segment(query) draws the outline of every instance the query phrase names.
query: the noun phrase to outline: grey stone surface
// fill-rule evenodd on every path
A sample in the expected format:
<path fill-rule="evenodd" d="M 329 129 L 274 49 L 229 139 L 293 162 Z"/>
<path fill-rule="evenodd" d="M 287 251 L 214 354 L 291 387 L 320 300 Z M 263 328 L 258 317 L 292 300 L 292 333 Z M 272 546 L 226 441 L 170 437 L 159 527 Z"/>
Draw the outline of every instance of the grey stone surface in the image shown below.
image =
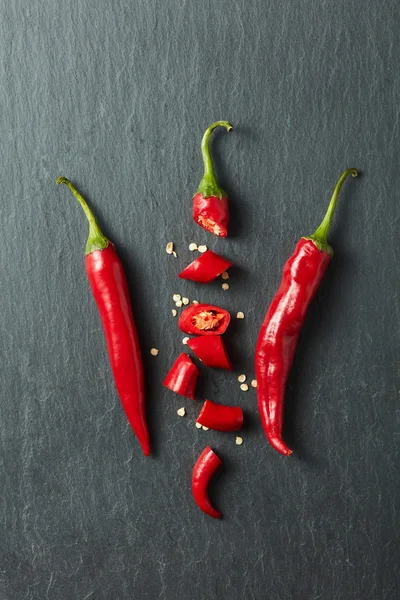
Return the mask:
<path fill-rule="evenodd" d="M 399 373 L 399 284 L 398 243 L 400 163 L 399 7 L 397 1 L 229 1 L 82 0 L 1 1 L 0 37 L 1 333 L 0 410 L 0 600 L 244 599 L 249 600 L 393 600 L 400 597 L 399 549 L 400 445 Z M 336 254 L 308 315 L 288 385 L 284 438 L 296 449 L 292 459 L 282 458 L 267 445 L 257 417 L 255 391 L 241 392 L 235 376 L 243 371 L 253 377 L 253 352 L 259 326 L 280 279 L 281 268 L 299 236 L 309 234 L 319 225 L 338 175 L 350 165 L 361 169 L 363 177 L 345 183 L 331 237 Z M 114 241 L 126 267 L 144 355 L 153 455 L 144 459 L 116 396 L 99 319 L 85 274 L 83 252 L 88 228 L 78 205 L 66 189 L 54 185 L 56 176 L 67 175 L 85 194 L 107 235 Z M 198 400 L 191 404 L 162 388 L 162 379 L 181 348 L 181 335 L 171 314 L 173 292 L 245 312 L 246 320 L 234 323 L 227 338 L 235 364 L 235 375 L 204 370 Z M 235 126 L 234 134 L 217 133 L 212 144 L 219 180 L 231 196 L 232 234 L 228 240 L 214 239 L 191 221 L 191 198 L 202 175 L 199 145 L 203 129 L 216 119 L 230 119 Z M 205 243 L 233 260 L 231 287 L 225 294 L 218 283 L 203 287 L 177 280 L 177 273 L 193 256 L 187 249 L 189 242 Z M 192 502 L 190 484 L 192 464 L 207 442 L 224 458 L 224 467 L 212 487 L 212 498 L 225 517 L 220 523 L 203 515 Z M 236 447 L 233 435 L 195 430 L 194 421 L 204 396 L 243 405 L 247 416 L 243 447 Z M 179 258 L 168 257 L 163 249 L 173 239 Z M 188 407 L 185 420 L 175 414 L 181 405 Z M 153 345 L 161 349 L 157 359 L 148 354 Z"/>

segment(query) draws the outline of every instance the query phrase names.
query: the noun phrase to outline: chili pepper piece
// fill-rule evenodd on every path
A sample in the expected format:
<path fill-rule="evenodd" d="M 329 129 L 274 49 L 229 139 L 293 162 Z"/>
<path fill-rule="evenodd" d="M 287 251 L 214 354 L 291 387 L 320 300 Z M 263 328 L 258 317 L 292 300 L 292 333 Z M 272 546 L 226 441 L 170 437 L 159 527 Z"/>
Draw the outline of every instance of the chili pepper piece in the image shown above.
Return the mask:
<path fill-rule="evenodd" d="M 354 169 L 348 169 L 343 173 L 336 186 L 326 214 L 320 226 L 311 237 L 300 239 L 293 253 L 284 266 L 281 284 L 269 308 L 261 328 L 256 347 L 255 362 L 257 386 L 258 406 L 263 427 L 269 443 L 281 454 L 289 456 L 292 452 L 282 439 L 284 396 L 287 379 L 292 364 L 299 335 L 310 303 L 318 288 L 333 254 L 327 240 L 330 225 L 341 186 L 348 175 L 357 176 L 358 172 Z"/>
<path fill-rule="evenodd" d="M 198 423 L 211 429 L 222 431 L 236 431 L 242 428 L 243 424 L 243 412 L 241 408 L 237 407 L 222 405 L 206 399 L 197 420 Z"/>
<path fill-rule="evenodd" d="M 226 330 L 230 321 L 230 316 L 229 312 L 215 305 L 203 303 L 199 304 L 193 304 L 187 307 L 180 315 L 178 321 L 178 326 L 182 332 L 192 335 L 211 336 L 218 336 L 223 334 Z"/>
<path fill-rule="evenodd" d="M 56 180 L 57 185 L 63 183 L 67 185 L 80 204 L 89 222 L 89 234 L 86 246 L 86 269 L 93 295 L 99 311 L 105 335 L 110 362 L 117 390 L 123 407 L 130 423 L 142 447 L 143 452 L 147 457 L 150 453 L 149 436 L 145 413 L 145 399 L 143 369 L 139 341 L 131 307 L 127 282 L 122 264 L 113 245 L 100 230 L 95 219 L 86 202 L 67 178 L 61 177 Z"/>
<path fill-rule="evenodd" d="M 230 133 L 233 129 L 232 125 L 226 121 L 218 121 L 209 126 L 202 137 L 201 149 L 204 166 L 204 174 L 199 185 L 197 192 L 193 198 L 193 220 L 206 230 L 220 237 L 226 237 L 228 233 L 229 212 L 228 207 L 228 198 L 226 192 L 219 187 L 215 175 L 209 148 L 209 140 L 212 133 L 217 127 L 224 127 Z"/>
<path fill-rule="evenodd" d="M 210 250 L 208 250 L 194 261 L 189 264 L 179 275 L 180 279 L 190 280 L 195 282 L 204 284 L 208 283 L 232 266 L 232 263 L 223 257 Z"/>
<path fill-rule="evenodd" d="M 203 336 L 189 339 L 187 344 L 196 355 L 203 363 L 206 367 L 219 369 L 232 370 L 232 366 L 223 341 L 220 335 L 216 335 L 212 336 Z"/>
<path fill-rule="evenodd" d="M 221 518 L 221 513 L 212 506 L 208 493 L 208 487 L 211 477 L 222 463 L 221 459 L 216 454 L 211 448 L 210 446 L 207 446 L 200 455 L 194 466 L 192 474 L 192 492 L 196 503 L 203 512 L 214 518 L 219 519 Z"/>
<path fill-rule="evenodd" d="M 184 352 L 179 355 L 167 375 L 164 381 L 164 386 L 176 393 L 186 397 L 194 401 L 195 390 L 199 371 L 188 355 L 187 356 Z"/>

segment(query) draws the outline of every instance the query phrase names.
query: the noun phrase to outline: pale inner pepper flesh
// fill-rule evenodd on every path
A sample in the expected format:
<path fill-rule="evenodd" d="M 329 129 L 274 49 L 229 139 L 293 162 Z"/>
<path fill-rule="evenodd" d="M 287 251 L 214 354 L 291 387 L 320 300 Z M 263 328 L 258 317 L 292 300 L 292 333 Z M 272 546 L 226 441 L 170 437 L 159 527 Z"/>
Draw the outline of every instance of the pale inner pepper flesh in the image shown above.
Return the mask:
<path fill-rule="evenodd" d="M 198 222 L 208 231 L 216 235 L 221 236 L 224 232 L 224 231 L 216 222 L 211 219 L 210 218 L 199 215 L 197 218 Z"/>
<path fill-rule="evenodd" d="M 194 315 L 191 320 L 194 327 L 200 330 L 211 331 L 216 331 L 220 326 L 222 320 L 224 319 L 225 315 L 212 310 L 204 310 Z"/>

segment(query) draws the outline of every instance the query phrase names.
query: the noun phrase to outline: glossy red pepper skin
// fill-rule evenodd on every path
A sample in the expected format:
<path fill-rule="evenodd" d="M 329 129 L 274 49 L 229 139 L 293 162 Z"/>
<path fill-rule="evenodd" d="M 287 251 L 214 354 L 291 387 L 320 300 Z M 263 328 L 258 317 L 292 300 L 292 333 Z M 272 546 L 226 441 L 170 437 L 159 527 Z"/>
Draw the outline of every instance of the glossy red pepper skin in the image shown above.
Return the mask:
<path fill-rule="evenodd" d="M 197 193 L 193 198 L 193 219 L 202 227 L 211 233 L 223 238 L 227 237 L 228 233 L 229 212 L 228 209 L 228 198 L 224 197 L 220 198 L 216 196 L 204 197 L 201 193 Z"/>
<path fill-rule="evenodd" d="M 206 367 L 227 370 L 232 370 L 232 366 L 223 341 L 220 335 L 216 336 L 202 336 L 189 339 L 187 344 L 198 358 L 201 360 Z"/>
<path fill-rule="evenodd" d="M 214 518 L 219 519 L 221 518 L 221 513 L 212 506 L 208 493 L 208 487 L 211 477 L 222 463 L 221 459 L 217 456 L 210 446 L 207 446 L 203 451 L 197 460 L 194 466 L 192 476 L 192 492 L 196 503 L 203 512 Z"/>
<path fill-rule="evenodd" d="M 192 361 L 189 356 L 184 353 L 181 353 L 171 368 L 164 381 L 164 386 L 176 393 L 186 397 L 194 401 L 195 391 L 199 371 Z"/>
<path fill-rule="evenodd" d="M 228 406 L 219 404 L 206 399 L 201 411 L 197 420 L 198 423 L 211 429 L 227 432 L 228 431 L 236 431 L 241 429 L 243 425 L 243 410 L 239 407 Z"/>
<path fill-rule="evenodd" d="M 257 385 L 258 406 L 261 420 L 267 439 L 274 449 L 287 456 L 292 453 L 282 439 L 282 433 L 285 389 L 288 376 L 293 360 L 298 339 L 309 305 L 319 286 L 334 252 L 327 241 L 330 224 L 333 216 L 339 191 L 346 177 L 350 174 L 354 177 L 358 175 L 356 169 L 348 169 L 343 173 L 336 186 L 324 220 L 313 235 L 308 238 L 302 238 L 298 243 L 293 253 L 284 266 L 281 284 L 269 308 L 261 328 L 256 347 L 255 366 Z"/>
<path fill-rule="evenodd" d="M 232 263 L 223 257 L 210 250 L 206 250 L 201 256 L 191 263 L 179 274 L 179 278 L 205 284 L 210 282 L 232 266 Z"/>
<path fill-rule="evenodd" d="M 213 336 L 222 335 L 226 330 L 230 321 L 230 316 L 229 312 L 215 305 L 204 303 L 199 304 L 193 304 L 187 307 L 181 314 L 178 321 L 178 326 L 181 331 L 190 335 Z M 209 326 L 206 324 L 207 315 L 211 315 Z M 214 321 L 212 318 L 212 314 L 218 315 L 217 316 Z M 202 314 L 204 314 L 206 318 L 202 319 Z M 196 326 L 195 322 L 198 322 L 198 326 Z M 202 320 L 204 321 L 204 325 L 202 325 Z"/>

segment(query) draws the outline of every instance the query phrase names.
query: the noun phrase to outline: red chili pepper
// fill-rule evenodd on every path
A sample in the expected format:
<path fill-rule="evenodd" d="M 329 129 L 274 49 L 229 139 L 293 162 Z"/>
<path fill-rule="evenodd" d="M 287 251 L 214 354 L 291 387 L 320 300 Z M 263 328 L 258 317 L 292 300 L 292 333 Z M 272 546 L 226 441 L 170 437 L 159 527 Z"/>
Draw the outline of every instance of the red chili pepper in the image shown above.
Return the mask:
<path fill-rule="evenodd" d="M 239 407 L 227 406 L 216 403 L 206 399 L 198 418 L 197 421 L 200 425 L 219 431 L 236 431 L 242 428 L 243 424 L 243 410 Z"/>
<path fill-rule="evenodd" d="M 197 460 L 194 466 L 192 476 L 192 492 L 195 500 L 200 509 L 211 517 L 219 519 L 221 518 L 221 513 L 215 509 L 212 505 L 208 495 L 208 485 L 211 478 L 217 469 L 222 464 L 221 460 L 214 452 L 209 445 L 203 451 Z"/>
<path fill-rule="evenodd" d="M 206 367 L 219 369 L 232 370 L 232 367 L 224 344 L 221 336 L 202 336 L 200 337 L 192 338 L 188 340 L 187 344 L 196 355 L 204 364 Z"/>
<path fill-rule="evenodd" d="M 229 133 L 234 129 L 228 121 L 219 121 L 214 123 L 206 130 L 202 139 L 201 149 L 204 166 L 204 174 L 202 178 L 197 192 L 193 199 L 193 219 L 202 227 L 211 233 L 221 237 L 226 237 L 228 232 L 228 224 L 229 218 L 227 194 L 221 189 L 216 180 L 209 149 L 209 139 L 214 129 L 220 126 L 225 128 Z"/>
<path fill-rule="evenodd" d="M 225 271 L 232 266 L 232 263 L 223 257 L 210 250 L 207 250 L 198 258 L 187 266 L 179 275 L 180 278 L 193 281 L 199 283 L 208 283 L 220 275 Z"/>
<path fill-rule="evenodd" d="M 115 382 L 120 399 L 129 421 L 142 447 L 143 452 L 147 457 L 150 453 L 149 435 L 146 420 L 143 369 L 139 342 L 132 312 L 127 283 L 122 264 L 116 253 L 114 246 L 104 235 L 100 230 L 93 215 L 86 202 L 73 186 L 69 180 L 60 176 L 56 181 L 57 185 L 63 183 L 67 185 L 82 207 L 89 223 L 89 234 L 85 250 L 86 260 L 86 269 L 94 298 L 99 311 L 107 343 L 107 347 Z"/>
<path fill-rule="evenodd" d="M 292 363 L 298 339 L 308 307 L 321 281 L 334 252 L 328 242 L 328 233 L 340 189 L 344 181 L 350 173 L 355 178 L 358 174 L 357 169 L 348 169 L 343 173 L 336 186 L 326 214 L 321 224 L 312 236 L 302 238 L 298 243 L 293 253 L 284 266 L 281 284 L 269 308 L 261 328 L 256 348 L 255 363 L 257 384 L 258 406 L 265 433 L 270 444 L 283 455 L 290 455 L 292 452 L 283 441 L 281 435 L 283 420 L 283 405 L 286 382 Z"/>
<path fill-rule="evenodd" d="M 226 310 L 214 305 L 202 303 L 203 304 L 194 304 L 186 308 L 181 314 L 178 321 L 178 325 L 182 332 L 192 335 L 213 336 L 224 334 L 230 322 L 230 314 Z"/>
<path fill-rule="evenodd" d="M 199 371 L 188 355 L 181 353 L 171 368 L 164 381 L 164 386 L 165 386 L 176 393 L 186 397 L 194 401 L 195 390 Z"/>

